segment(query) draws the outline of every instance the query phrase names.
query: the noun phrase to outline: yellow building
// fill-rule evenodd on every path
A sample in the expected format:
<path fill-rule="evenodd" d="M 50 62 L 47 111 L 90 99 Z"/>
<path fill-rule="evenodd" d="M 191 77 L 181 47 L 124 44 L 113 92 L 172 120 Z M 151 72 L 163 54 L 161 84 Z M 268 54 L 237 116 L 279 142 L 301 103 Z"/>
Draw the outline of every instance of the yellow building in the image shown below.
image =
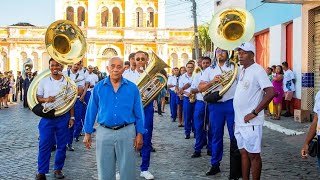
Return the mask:
<path fill-rule="evenodd" d="M 142 50 L 146 51 L 150 48 L 172 67 L 180 66 L 186 63 L 192 57 L 192 43 L 193 29 L 171 29 L 165 28 L 165 0 L 65 0 L 55 0 L 55 20 L 64 19 L 73 21 L 81 28 L 86 37 L 88 46 L 87 52 L 85 58 L 85 65 L 91 65 L 98 66 L 101 71 L 105 71 L 106 63 L 111 56 L 118 56 L 127 60 L 130 53 L 138 50 Z M 22 70 L 23 64 L 27 61 L 31 61 L 34 66 L 34 71 L 41 71 L 48 68 L 49 55 L 47 54 L 44 42 L 44 38 L 47 27 L 23 26 L 10 26 L 6 27 L 0 27 L 0 72 L 11 70 L 15 71 Z"/>

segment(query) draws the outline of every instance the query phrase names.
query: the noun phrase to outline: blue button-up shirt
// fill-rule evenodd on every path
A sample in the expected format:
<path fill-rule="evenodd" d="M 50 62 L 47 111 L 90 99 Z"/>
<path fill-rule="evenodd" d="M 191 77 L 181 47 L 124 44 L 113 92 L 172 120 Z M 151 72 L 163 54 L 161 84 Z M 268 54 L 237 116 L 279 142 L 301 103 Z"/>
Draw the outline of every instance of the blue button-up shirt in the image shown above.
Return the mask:
<path fill-rule="evenodd" d="M 144 124 L 144 116 L 143 107 L 139 91 L 136 85 L 129 81 L 124 78 L 121 79 L 121 83 L 119 87 L 117 92 L 115 92 L 110 80 L 110 77 L 108 77 L 104 80 L 99 82 L 94 88 L 88 104 L 85 120 L 84 127 L 85 133 L 92 134 L 93 130 L 94 123 L 97 117 L 97 123 L 105 125 L 110 127 L 119 126 L 125 124 L 135 123 L 137 133 L 145 133 Z"/>

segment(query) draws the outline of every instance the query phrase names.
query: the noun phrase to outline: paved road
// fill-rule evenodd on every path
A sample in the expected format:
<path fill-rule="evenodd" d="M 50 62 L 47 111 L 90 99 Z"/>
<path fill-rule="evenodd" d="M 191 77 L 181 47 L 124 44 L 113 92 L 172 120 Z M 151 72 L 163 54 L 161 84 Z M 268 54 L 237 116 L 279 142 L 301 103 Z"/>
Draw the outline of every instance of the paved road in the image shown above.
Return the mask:
<path fill-rule="evenodd" d="M 221 166 L 222 172 L 215 176 L 207 177 L 203 174 L 211 167 L 209 163 L 210 157 L 204 154 L 201 158 L 193 159 L 190 157 L 193 152 L 193 147 L 194 139 L 184 140 L 183 129 L 177 127 L 177 123 L 170 122 L 168 105 L 163 117 L 155 113 L 154 132 L 153 142 L 157 152 L 153 153 L 151 163 L 150 171 L 155 175 L 156 179 L 167 180 L 181 179 L 183 180 L 222 179 L 227 179 L 229 168 L 229 142 L 226 132 L 224 138 L 225 152 Z M 10 109 L 0 109 L 0 179 L 14 179 L 18 180 L 25 179 L 34 179 L 37 167 L 38 135 L 37 125 L 40 119 L 27 109 L 22 108 L 21 104 L 10 106 Z M 288 136 L 268 128 L 264 126 L 262 155 L 263 163 L 262 179 L 272 180 L 277 179 L 293 180 L 294 179 L 308 179 L 312 180 L 320 178 L 317 174 L 315 157 L 304 160 L 300 159 L 299 152 L 305 135 L 293 136 Z M 84 180 L 97 179 L 97 175 L 94 146 L 90 151 L 86 150 L 81 142 L 74 144 L 76 151 L 72 152 L 67 152 L 67 157 L 64 170 L 67 179 L 76 179 Z M 306 132 L 309 124 L 301 124 L 294 122 L 291 118 L 278 121 L 270 121 L 287 128 L 299 131 Z M 140 161 L 139 156 L 137 153 L 137 175 L 136 179 L 142 179 L 138 176 Z M 53 169 L 52 164 L 51 160 L 51 169 Z"/>

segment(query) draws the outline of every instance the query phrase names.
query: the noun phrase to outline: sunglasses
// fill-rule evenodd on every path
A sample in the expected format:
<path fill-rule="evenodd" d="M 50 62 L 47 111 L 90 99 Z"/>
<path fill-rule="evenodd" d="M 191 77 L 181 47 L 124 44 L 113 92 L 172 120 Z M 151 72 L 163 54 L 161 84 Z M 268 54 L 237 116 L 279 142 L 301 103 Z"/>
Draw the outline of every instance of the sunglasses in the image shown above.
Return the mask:
<path fill-rule="evenodd" d="M 134 59 L 137 61 L 145 61 L 145 58 L 138 58 Z"/>
<path fill-rule="evenodd" d="M 218 54 L 223 53 L 228 51 L 225 50 L 217 50 L 216 53 Z"/>

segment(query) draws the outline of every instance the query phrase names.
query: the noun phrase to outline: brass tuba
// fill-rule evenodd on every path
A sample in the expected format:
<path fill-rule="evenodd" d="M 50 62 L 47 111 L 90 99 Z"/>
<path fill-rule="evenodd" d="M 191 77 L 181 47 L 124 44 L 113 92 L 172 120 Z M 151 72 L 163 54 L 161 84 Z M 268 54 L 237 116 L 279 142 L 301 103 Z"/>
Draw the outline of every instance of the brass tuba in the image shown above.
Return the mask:
<path fill-rule="evenodd" d="M 72 22 L 67 20 L 59 20 L 52 23 L 48 28 L 46 32 L 45 38 L 45 42 L 47 50 L 50 56 L 61 64 L 64 65 L 72 64 L 76 63 L 81 60 L 84 56 L 86 51 L 86 42 L 83 34 L 79 27 Z M 45 70 L 33 79 L 32 83 L 30 85 L 27 95 L 27 101 L 30 108 L 36 114 L 42 117 L 47 117 L 51 118 L 62 115 L 69 111 L 73 106 L 76 101 L 77 97 L 77 87 L 74 81 L 72 81 L 69 77 L 65 76 L 63 77 L 67 80 L 67 85 L 61 88 L 60 92 L 55 97 L 55 102 L 51 103 L 43 103 L 41 106 L 37 100 L 37 91 L 40 80 L 47 77 L 51 74 L 50 70 Z M 41 112 L 38 110 L 40 105 Z"/>
<path fill-rule="evenodd" d="M 221 96 L 227 92 L 227 91 L 232 85 L 235 80 L 238 73 L 238 68 L 237 55 L 233 50 L 244 42 L 250 41 L 253 36 L 255 28 L 255 24 L 253 16 L 247 11 L 245 9 L 232 7 L 231 8 L 224 9 L 219 12 L 215 14 L 211 21 L 209 28 L 209 35 L 214 45 L 222 49 L 231 51 L 230 63 L 234 66 L 234 70 L 229 71 L 221 73 L 221 81 L 212 85 L 212 86 L 202 93 L 203 97 L 209 94 L 215 89 L 222 86 L 223 87 L 219 94 Z"/>
<path fill-rule="evenodd" d="M 196 100 L 196 94 L 191 93 L 189 97 L 189 101 L 190 103 L 194 103 Z M 195 70 L 195 74 L 197 74 L 201 72 L 203 70 L 199 67 L 198 66 Z"/>
<path fill-rule="evenodd" d="M 159 72 L 165 68 L 169 68 L 169 66 L 160 58 L 152 51 L 151 56 L 151 62 L 146 69 L 142 74 L 137 83 L 138 89 L 139 89 L 142 101 L 144 107 L 150 103 L 160 92 L 166 85 L 167 83 L 167 77 L 161 73 Z"/>

